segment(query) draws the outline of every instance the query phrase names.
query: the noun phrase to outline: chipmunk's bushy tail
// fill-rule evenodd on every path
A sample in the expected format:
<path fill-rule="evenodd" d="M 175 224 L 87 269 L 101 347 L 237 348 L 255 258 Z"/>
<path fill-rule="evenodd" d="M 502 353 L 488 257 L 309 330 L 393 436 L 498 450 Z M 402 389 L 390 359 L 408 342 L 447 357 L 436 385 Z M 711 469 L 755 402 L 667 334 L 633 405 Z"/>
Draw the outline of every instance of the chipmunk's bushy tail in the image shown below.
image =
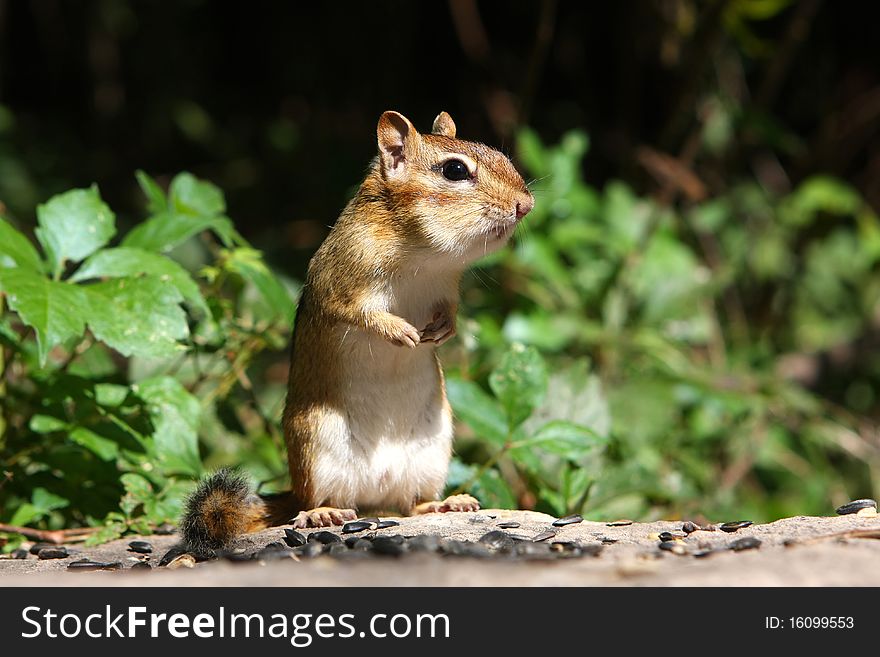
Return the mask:
<path fill-rule="evenodd" d="M 237 536 L 287 522 L 298 510 L 291 492 L 267 496 L 262 496 L 255 494 L 246 478 L 230 469 L 223 469 L 202 481 L 188 499 L 180 525 L 184 548 L 189 552 L 199 555 L 212 555 L 215 551 L 227 547 Z"/>

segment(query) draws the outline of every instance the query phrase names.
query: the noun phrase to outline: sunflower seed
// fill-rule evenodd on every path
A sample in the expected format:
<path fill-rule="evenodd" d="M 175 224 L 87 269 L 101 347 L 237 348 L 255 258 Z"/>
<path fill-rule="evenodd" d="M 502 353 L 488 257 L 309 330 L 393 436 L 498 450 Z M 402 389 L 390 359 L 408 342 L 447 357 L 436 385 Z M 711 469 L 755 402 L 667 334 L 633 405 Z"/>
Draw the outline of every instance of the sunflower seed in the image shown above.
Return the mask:
<path fill-rule="evenodd" d="M 313 541 L 305 544 L 294 549 L 294 553 L 298 556 L 305 558 L 313 558 L 322 554 L 325 546 L 321 543 L 317 541 Z"/>
<path fill-rule="evenodd" d="M 730 533 L 749 526 L 754 523 L 751 521 L 747 521 L 744 520 L 740 521 L 736 521 L 724 523 L 718 527 L 722 531 Z"/>
<path fill-rule="evenodd" d="M 479 539 L 479 543 L 492 550 L 500 550 L 511 549 L 515 543 L 506 532 L 495 530 L 485 534 Z"/>
<path fill-rule="evenodd" d="M 145 561 L 141 561 L 136 563 L 132 565 L 130 569 L 134 569 L 141 570 L 141 569 L 148 570 L 152 570 L 151 564 Z"/>
<path fill-rule="evenodd" d="M 533 542 L 540 542 L 552 538 L 556 536 L 557 532 L 553 530 L 547 530 L 531 538 Z"/>
<path fill-rule="evenodd" d="M 315 542 L 315 541 L 324 545 L 328 545 L 334 543 L 339 543 L 343 541 L 340 536 L 330 531 L 319 531 L 308 534 L 307 542 Z"/>
<path fill-rule="evenodd" d="M 27 559 L 29 552 L 23 548 L 19 548 L 12 552 L 10 556 L 13 559 L 18 560 Z"/>
<path fill-rule="evenodd" d="M 682 526 L 681 529 L 684 533 L 689 534 L 697 531 L 701 528 L 698 525 L 690 521 L 685 521 Z"/>
<path fill-rule="evenodd" d="M 67 568 L 69 570 L 93 571 L 98 570 L 121 570 L 123 567 L 121 562 L 94 562 L 87 559 L 81 559 L 76 561 L 69 563 Z"/>
<path fill-rule="evenodd" d="M 299 547 L 306 544 L 307 540 L 303 534 L 297 531 L 290 529 L 284 529 L 284 540 L 287 545 L 293 548 Z"/>
<path fill-rule="evenodd" d="M 607 526 L 612 527 L 625 526 L 633 525 L 633 521 L 626 519 L 623 519 L 614 521 L 605 524 Z"/>
<path fill-rule="evenodd" d="M 70 555 L 66 547 L 48 547 L 40 550 L 37 554 L 38 558 L 42 560 L 68 558 Z"/>
<path fill-rule="evenodd" d="M 761 545 L 761 540 L 753 536 L 746 536 L 732 542 L 728 547 L 734 551 L 740 551 L 759 548 Z"/>
<path fill-rule="evenodd" d="M 401 524 L 397 521 L 391 520 L 380 520 L 376 525 L 377 530 L 398 526 Z"/>
<path fill-rule="evenodd" d="M 382 535 L 373 539 L 372 543 L 373 551 L 379 554 L 393 556 L 397 556 L 406 551 L 405 538 L 400 535 Z"/>
<path fill-rule="evenodd" d="M 685 534 L 680 534 L 669 532 L 662 532 L 657 536 L 661 542 L 666 542 L 678 540 L 685 538 Z"/>
<path fill-rule="evenodd" d="M 440 536 L 434 535 L 418 535 L 408 540 L 408 546 L 411 551 L 435 552 L 441 550 L 442 539 Z"/>
<path fill-rule="evenodd" d="M 854 500 L 837 508 L 835 512 L 839 515 L 843 515 L 854 514 L 863 509 L 870 508 L 877 508 L 877 503 L 874 499 L 864 499 Z"/>
<path fill-rule="evenodd" d="M 661 542 L 658 546 L 660 550 L 671 552 L 677 555 L 684 555 L 688 553 L 687 548 L 678 541 L 670 541 L 666 542 Z"/>
<path fill-rule="evenodd" d="M 169 569 L 176 569 L 184 567 L 187 568 L 194 568 L 196 564 L 196 559 L 194 555 L 187 553 L 182 553 L 171 560 L 166 567 Z"/>
<path fill-rule="evenodd" d="M 512 521 L 505 521 L 497 524 L 496 526 L 500 529 L 515 529 L 520 527 L 522 525 L 518 522 Z"/>
<path fill-rule="evenodd" d="M 554 526 L 559 527 L 566 526 L 566 525 L 579 523 L 583 521 L 583 517 L 578 514 L 572 514 L 558 519 L 551 523 Z"/>
<path fill-rule="evenodd" d="M 128 544 L 129 551 L 142 554 L 147 554 L 152 553 L 153 549 L 152 544 L 146 541 L 136 540 Z"/>
<path fill-rule="evenodd" d="M 344 524 L 342 528 L 342 533 L 345 534 L 361 532 L 371 528 L 373 526 L 373 522 L 365 521 L 358 520 L 350 522 Z"/>
<path fill-rule="evenodd" d="M 58 547 L 57 544 L 41 542 L 32 545 L 29 550 L 30 554 L 37 555 L 42 549 L 53 548 Z"/>

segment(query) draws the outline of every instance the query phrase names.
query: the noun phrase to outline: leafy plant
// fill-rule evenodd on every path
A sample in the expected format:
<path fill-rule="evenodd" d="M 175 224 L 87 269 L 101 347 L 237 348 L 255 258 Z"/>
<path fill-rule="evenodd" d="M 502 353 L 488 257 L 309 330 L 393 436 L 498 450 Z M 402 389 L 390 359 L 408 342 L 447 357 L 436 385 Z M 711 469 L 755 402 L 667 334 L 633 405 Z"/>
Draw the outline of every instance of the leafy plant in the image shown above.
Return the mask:
<path fill-rule="evenodd" d="M 285 346 L 293 314 L 293 287 L 282 283 L 232 227 L 220 189 L 185 172 L 172 179 L 167 196 L 143 171 L 136 175 L 147 198 L 150 215 L 114 245 L 117 228 L 114 214 L 101 198 L 97 187 L 67 191 L 38 206 L 36 236 L 42 253 L 6 220 L 0 219 L 0 291 L 7 307 L 0 326 L 2 384 L 0 438 L 3 468 L 1 519 L 13 525 L 41 524 L 51 528 L 80 524 L 104 526 L 91 540 L 107 540 L 129 529 L 145 532 L 176 519 L 193 480 L 204 471 L 203 454 L 229 436 L 277 445 L 277 428 L 269 389 L 256 394 L 245 373 L 264 351 Z M 283 473 L 279 457 L 264 448 L 251 451 L 266 480 Z M 188 270 L 177 259 L 195 247 L 196 263 Z"/>
<path fill-rule="evenodd" d="M 472 437 L 458 444 L 460 463 L 452 470 L 451 487 L 469 487 L 489 503 L 533 505 L 551 513 L 583 512 L 593 517 L 666 517 L 689 514 L 766 519 L 804 513 L 826 514 L 843 500 L 870 494 L 880 472 L 879 451 L 859 431 L 861 420 L 851 409 L 853 399 L 869 409 L 880 390 L 880 371 L 873 360 L 860 363 L 846 400 L 825 397 L 820 371 L 827 353 L 851 351 L 873 331 L 880 294 L 880 220 L 849 185 L 827 176 L 808 177 L 788 194 L 776 195 L 748 179 L 720 190 L 709 199 L 672 204 L 638 196 L 625 182 L 611 181 L 601 190 L 584 183 L 580 163 L 590 144 L 583 132 L 568 133 L 556 147 L 546 147 L 527 129 L 518 140 L 518 156 L 535 179 L 536 205 L 514 247 L 482 262 L 463 292 L 465 328 L 458 352 L 448 352 L 450 400 Z"/>

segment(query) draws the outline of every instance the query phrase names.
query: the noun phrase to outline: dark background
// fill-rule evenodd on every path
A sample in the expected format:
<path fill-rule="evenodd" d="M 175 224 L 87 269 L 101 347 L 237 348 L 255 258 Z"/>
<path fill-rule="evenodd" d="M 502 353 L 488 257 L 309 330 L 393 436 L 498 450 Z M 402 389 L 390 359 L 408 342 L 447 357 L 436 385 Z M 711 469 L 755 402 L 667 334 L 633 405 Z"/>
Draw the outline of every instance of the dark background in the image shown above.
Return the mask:
<path fill-rule="evenodd" d="M 641 146 L 678 156 L 687 150 L 689 134 L 701 110 L 700 95 L 708 85 L 737 98 L 756 126 L 723 161 L 702 172 L 711 187 L 760 168 L 769 142 L 784 140 L 789 147 L 775 150 L 787 186 L 818 170 L 848 179 L 876 208 L 880 206 L 880 59 L 873 2 L 796 2 L 749 22 L 745 33 L 730 18 L 732 2 L 645 1 L 641 2 L 418 2 L 252 3 L 40 0 L 26 3 L 0 0 L 0 199 L 11 217 L 29 225 L 35 204 L 68 187 L 99 183 L 103 197 L 125 218 L 138 219 L 143 207 L 132 173 L 140 167 L 165 182 L 176 172 L 187 169 L 220 185 L 227 193 L 230 214 L 244 235 L 269 251 L 270 260 L 297 275 L 358 181 L 374 151 L 375 122 L 383 109 L 401 110 L 425 131 L 441 108 L 454 115 L 460 136 L 510 148 L 516 126 L 528 123 L 550 144 L 570 128 L 586 129 L 593 143 L 585 162 L 587 182 L 597 185 L 620 176 L 642 193 L 651 193 L 655 183 L 637 157 Z M 725 62 L 723 51 L 731 47 L 746 55 Z"/>

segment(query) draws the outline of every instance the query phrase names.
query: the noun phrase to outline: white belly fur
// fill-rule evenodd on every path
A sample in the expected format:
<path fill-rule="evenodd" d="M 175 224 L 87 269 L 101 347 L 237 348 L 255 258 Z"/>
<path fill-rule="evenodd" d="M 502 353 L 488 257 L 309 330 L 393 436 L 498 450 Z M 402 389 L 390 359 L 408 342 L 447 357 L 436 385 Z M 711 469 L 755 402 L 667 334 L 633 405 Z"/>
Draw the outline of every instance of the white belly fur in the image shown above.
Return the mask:
<path fill-rule="evenodd" d="M 328 414 L 320 431 L 313 472 L 316 497 L 329 505 L 342 508 L 409 510 L 416 502 L 437 499 L 445 484 L 453 434 L 451 411 L 445 402 L 432 344 L 420 345 L 413 349 L 393 345 L 379 337 L 347 325 L 340 325 L 337 330 L 347 388 L 341 391 L 343 412 Z M 421 277 L 409 278 L 405 290 L 391 289 L 380 296 L 380 302 L 391 312 L 406 319 L 420 330 L 431 321 L 436 303 L 458 290 L 450 289 L 446 277 L 423 276 L 426 285 L 412 285 Z"/>

